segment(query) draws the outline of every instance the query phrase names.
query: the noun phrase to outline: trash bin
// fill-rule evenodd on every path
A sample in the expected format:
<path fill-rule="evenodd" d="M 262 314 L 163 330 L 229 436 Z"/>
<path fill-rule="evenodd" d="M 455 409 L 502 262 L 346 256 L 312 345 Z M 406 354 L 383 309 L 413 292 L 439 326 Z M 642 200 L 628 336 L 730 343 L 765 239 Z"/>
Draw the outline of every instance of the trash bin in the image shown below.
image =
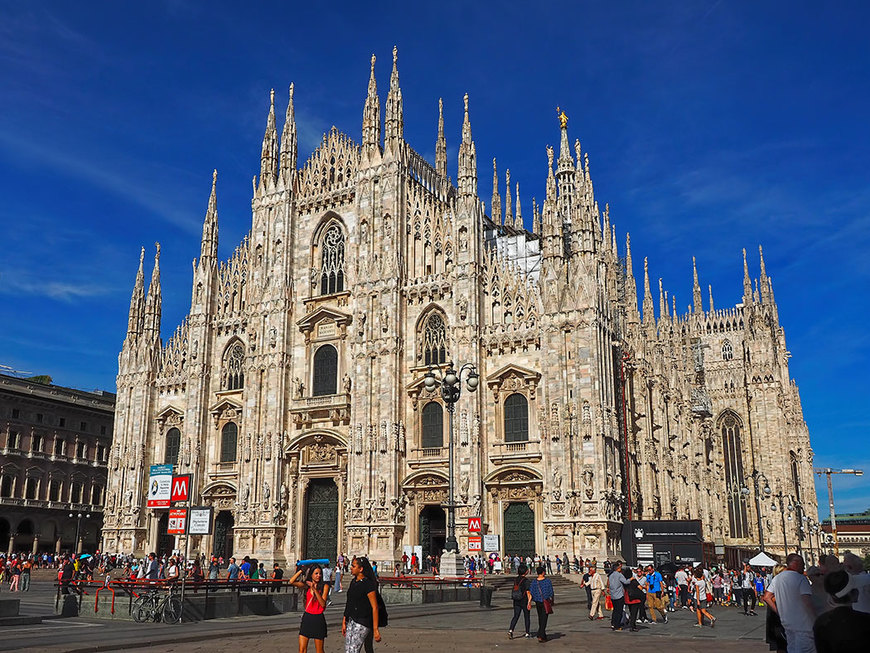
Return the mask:
<path fill-rule="evenodd" d="M 494 588 L 485 586 L 480 586 L 480 599 L 479 606 L 486 608 L 491 608 L 491 601 Z"/>

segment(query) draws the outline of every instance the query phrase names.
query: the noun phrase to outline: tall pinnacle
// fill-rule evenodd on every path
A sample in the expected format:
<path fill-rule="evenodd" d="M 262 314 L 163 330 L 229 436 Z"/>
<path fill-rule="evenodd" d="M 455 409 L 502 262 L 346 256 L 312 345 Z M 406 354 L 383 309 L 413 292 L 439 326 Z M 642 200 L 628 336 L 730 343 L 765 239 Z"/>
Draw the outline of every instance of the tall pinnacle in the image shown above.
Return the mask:
<path fill-rule="evenodd" d="M 643 324 L 647 329 L 649 331 L 655 328 L 655 321 L 653 300 L 652 298 L 650 284 L 648 269 L 648 262 L 647 258 L 644 258 L 644 288 L 643 311 Z"/>
<path fill-rule="evenodd" d="M 744 269 L 743 292 L 743 303 L 746 307 L 753 303 L 753 295 L 752 284 L 749 273 L 746 252 L 746 248 L 743 248 L 743 265 Z"/>
<path fill-rule="evenodd" d="M 151 339 L 158 339 L 160 334 L 160 329 L 162 305 L 159 264 L 160 252 L 160 244 L 156 242 L 156 249 L 154 266 L 145 304 L 144 327 L 144 334 Z"/>
<path fill-rule="evenodd" d="M 401 90 L 399 86 L 399 79 L 397 65 L 397 47 L 393 47 L 393 66 L 391 76 L 390 87 L 387 99 L 385 113 L 385 150 L 397 155 L 400 142 L 403 138 L 403 103 Z"/>
<path fill-rule="evenodd" d="M 516 214 L 514 222 L 514 227 L 518 230 L 523 230 L 524 226 L 522 216 L 519 183 L 517 181 L 516 186 Z"/>
<path fill-rule="evenodd" d="M 362 130 L 363 156 L 369 160 L 380 153 L 381 123 L 380 116 L 380 107 L 375 74 L 375 66 L 376 58 L 373 53 L 371 60 L 370 80 L 368 86 L 368 92 L 364 107 Z"/>
<path fill-rule="evenodd" d="M 218 236 L 218 217 L 216 201 L 216 187 L 217 171 L 213 170 L 213 181 L 206 214 L 204 219 L 202 235 L 201 250 L 201 261 L 209 259 L 214 263 L 217 258 Z"/>
<path fill-rule="evenodd" d="M 712 289 L 712 284 L 708 285 L 709 295 L 709 309 L 711 313 L 715 310 L 714 305 Z"/>
<path fill-rule="evenodd" d="M 438 134 L 436 144 L 436 171 L 445 181 L 447 177 L 447 150 L 446 141 L 444 133 L 443 102 L 439 97 L 438 108 L 439 106 Z"/>
<path fill-rule="evenodd" d="M 664 293 L 662 278 L 658 278 L 659 294 L 659 321 L 665 320 L 669 317 L 665 292 Z"/>
<path fill-rule="evenodd" d="M 697 314 L 703 312 L 702 299 L 695 257 L 692 257 L 693 263 L 693 312 Z"/>
<path fill-rule="evenodd" d="M 291 83 L 289 89 L 289 98 L 281 140 L 280 161 L 280 174 L 286 186 L 290 186 L 296 170 L 298 153 L 297 138 L 297 133 L 295 120 L 294 97 L 294 84 Z"/>
<path fill-rule="evenodd" d="M 765 304 L 770 303 L 770 293 L 769 291 L 770 287 L 769 280 L 767 275 L 762 246 L 759 244 L 760 268 L 760 276 L 759 285 L 761 302 Z"/>
<path fill-rule="evenodd" d="M 462 139 L 460 144 L 458 157 L 459 161 L 457 180 L 460 195 L 467 196 L 476 196 L 477 190 L 476 151 L 472 136 L 469 115 L 469 103 L 467 92 L 464 96 L 464 117 L 462 129 Z"/>
<path fill-rule="evenodd" d="M 497 170 L 497 162 L 495 156 L 493 159 L 493 190 L 491 204 L 491 219 L 497 224 L 501 224 L 502 222 L 501 202 L 499 190 L 499 180 Z"/>
<path fill-rule="evenodd" d="M 512 199 L 510 177 L 510 170 L 506 169 L 506 184 L 505 207 L 505 217 L 504 222 L 506 226 L 513 227 Z"/>
<path fill-rule="evenodd" d="M 272 89 L 270 95 L 270 108 L 267 120 L 267 124 L 264 136 L 261 154 L 261 186 L 269 187 L 277 181 L 278 167 L 278 139 L 276 127 L 276 122 L 274 102 L 274 89 Z"/>
<path fill-rule="evenodd" d="M 630 234 L 626 233 L 626 295 L 628 303 L 628 321 L 637 323 L 639 317 L 636 280 L 634 276 L 630 243 Z"/>
<path fill-rule="evenodd" d="M 144 311 L 144 277 L 143 266 L 145 251 L 144 246 L 140 252 L 139 266 L 135 281 L 131 299 L 128 320 L 128 339 L 134 338 L 141 334 L 143 325 Z"/>

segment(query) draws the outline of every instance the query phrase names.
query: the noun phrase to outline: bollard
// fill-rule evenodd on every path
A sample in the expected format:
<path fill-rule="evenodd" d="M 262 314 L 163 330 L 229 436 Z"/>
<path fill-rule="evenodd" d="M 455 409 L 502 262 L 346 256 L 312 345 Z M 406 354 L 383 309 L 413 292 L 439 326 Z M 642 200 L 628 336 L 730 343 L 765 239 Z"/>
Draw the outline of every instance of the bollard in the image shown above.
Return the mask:
<path fill-rule="evenodd" d="M 493 592 L 493 588 L 482 585 L 480 588 L 480 597 L 479 606 L 483 608 L 492 608 L 491 601 Z"/>

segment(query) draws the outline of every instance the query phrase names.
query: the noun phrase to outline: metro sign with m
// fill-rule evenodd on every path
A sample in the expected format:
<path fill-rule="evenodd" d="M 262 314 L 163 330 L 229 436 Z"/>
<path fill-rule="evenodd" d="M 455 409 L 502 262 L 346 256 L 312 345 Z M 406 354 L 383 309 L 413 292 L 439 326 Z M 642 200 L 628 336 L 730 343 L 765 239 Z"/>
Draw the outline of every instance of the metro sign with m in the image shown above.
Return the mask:
<path fill-rule="evenodd" d="M 187 502 L 189 499 L 189 492 L 191 475 L 181 475 L 179 476 L 173 476 L 171 488 L 171 503 Z"/>
<path fill-rule="evenodd" d="M 482 529 L 482 521 L 481 517 L 478 516 L 474 517 L 468 517 L 468 531 L 473 532 L 480 533 Z"/>

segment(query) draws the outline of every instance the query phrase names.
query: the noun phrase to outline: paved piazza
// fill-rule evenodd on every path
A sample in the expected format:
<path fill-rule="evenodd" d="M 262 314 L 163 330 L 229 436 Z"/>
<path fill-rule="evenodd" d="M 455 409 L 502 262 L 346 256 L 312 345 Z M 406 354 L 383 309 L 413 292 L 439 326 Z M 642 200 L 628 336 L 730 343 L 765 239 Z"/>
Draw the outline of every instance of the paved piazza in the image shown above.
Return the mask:
<path fill-rule="evenodd" d="M 5 628 L 0 643 L 0 651 L 64 652 L 152 650 L 219 653 L 252 650 L 266 652 L 296 650 L 299 613 L 270 617 L 245 617 L 175 625 L 111 622 L 87 618 L 49 619 L 40 624 Z M 734 608 L 719 608 L 712 611 L 719 619 L 715 629 L 692 627 L 693 618 L 688 611 L 673 612 L 670 624 L 642 627 L 639 633 L 610 633 L 608 619 L 591 623 L 585 617 L 585 600 L 560 594 L 548 630 L 553 639 L 545 646 L 552 651 L 611 651 L 628 646 L 653 647 L 682 652 L 705 651 L 753 653 L 769 650 L 764 641 L 764 609 L 755 617 L 745 617 Z M 522 651 L 540 646 L 536 640 L 508 640 L 506 632 L 512 612 L 504 598 L 494 597 L 493 609 L 479 609 L 476 604 L 453 603 L 423 606 L 390 606 L 390 625 L 382 630 L 383 640 L 375 650 L 392 652 L 481 650 Z M 49 586 L 38 587 L 27 596 L 21 595 L 23 614 L 48 614 L 54 603 Z M 327 612 L 330 634 L 326 642 L 326 652 L 344 651 L 340 625 L 344 597 L 340 596 Z M 537 622 L 533 614 L 532 627 Z"/>

